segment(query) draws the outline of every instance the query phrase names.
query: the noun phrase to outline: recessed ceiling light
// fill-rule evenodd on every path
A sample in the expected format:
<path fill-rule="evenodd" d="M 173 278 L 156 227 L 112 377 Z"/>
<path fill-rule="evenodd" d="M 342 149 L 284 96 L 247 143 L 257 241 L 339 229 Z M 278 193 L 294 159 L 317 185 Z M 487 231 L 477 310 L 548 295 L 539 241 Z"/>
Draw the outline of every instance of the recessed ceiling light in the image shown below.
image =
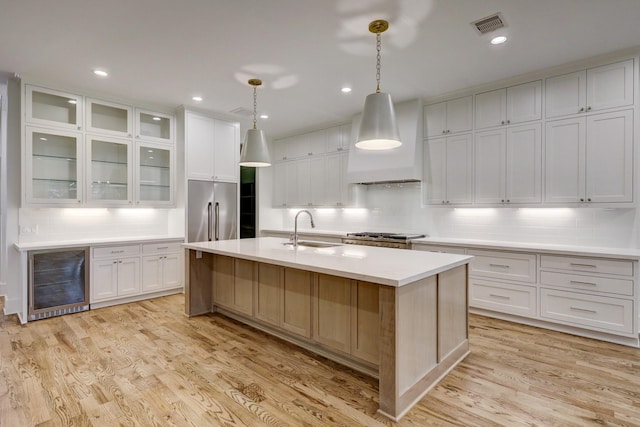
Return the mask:
<path fill-rule="evenodd" d="M 43 141 L 47 141 L 47 138 L 43 137 L 38 138 Z"/>
<path fill-rule="evenodd" d="M 156 121 L 160 121 L 162 119 L 159 117 L 155 116 L 151 118 L 153 119 L 152 120 Z"/>
<path fill-rule="evenodd" d="M 77 101 L 73 99 L 71 99 L 67 101 L 69 102 L 67 103 L 72 104 L 77 104 Z"/>
<path fill-rule="evenodd" d="M 352 91 L 353 90 L 349 87 L 345 87 L 341 88 L 341 90 L 343 93 L 348 93 Z"/>
<path fill-rule="evenodd" d="M 270 117 L 266 114 L 263 114 L 259 116 L 261 117 L 259 118 L 263 119 L 267 119 Z"/>
<path fill-rule="evenodd" d="M 108 75 L 108 73 L 106 71 L 98 69 L 94 69 L 96 70 L 93 70 L 93 73 L 98 76 L 103 77 L 107 77 Z"/>
<path fill-rule="evenodd" d="M 505 36 L 497 36 L 491 39 L 491 44 L 493 45 L 497 45 L 505 43 L 507 41 L 507 37 Z"/>
<path fill-rule="evenodd" d="M 201 96 L 193 96 L 192 99 L 194 101 L 200 102 L 204 100 L 203 99 Z"/>

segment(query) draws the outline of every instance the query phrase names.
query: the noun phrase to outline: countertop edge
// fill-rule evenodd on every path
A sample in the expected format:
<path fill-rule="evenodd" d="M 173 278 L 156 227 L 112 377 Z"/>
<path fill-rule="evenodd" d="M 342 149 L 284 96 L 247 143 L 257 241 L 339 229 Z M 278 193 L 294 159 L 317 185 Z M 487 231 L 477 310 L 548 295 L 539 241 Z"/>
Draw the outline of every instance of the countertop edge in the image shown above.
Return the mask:
<path fill-rule="evenodd" d="M 42 242 L 17 243 L 13 245 L 15 249 L 21 252 L 32 250 L 50 249 L 89 246 L 98 246 L 124 244 L 148 243 L 160 241 L 169 241 L 184 242 L 184 237 L 174 236 L 150 236 L 148 237 L 121 238 L 84 239 L 80 240 L 54 241 Z"/>

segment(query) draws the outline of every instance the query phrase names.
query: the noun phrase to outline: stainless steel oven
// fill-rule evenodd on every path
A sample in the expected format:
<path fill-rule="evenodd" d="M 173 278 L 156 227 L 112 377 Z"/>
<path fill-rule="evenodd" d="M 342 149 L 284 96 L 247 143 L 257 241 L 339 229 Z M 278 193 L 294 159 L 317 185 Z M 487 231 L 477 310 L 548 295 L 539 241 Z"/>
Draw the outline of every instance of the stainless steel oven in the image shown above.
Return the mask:
<path fill-rule="evenodd" d="M 29 303 L 28 320 L 35 320 L 82 311 L 89 310 L 89 247 L 84 247 L 29 251 Z"/>
<path fill-rule="evenodd" d="M 360 232 L 358 233 L 348 233 L 346 238 L 342 238 L 342 243 L 351 244 L 382 247 L 404 249 L 410 249 L 410 243 L 412 239 L 425 237 L 425 235 L 417 234 L 403 234 L 395 233 L 373 232 Z"/>

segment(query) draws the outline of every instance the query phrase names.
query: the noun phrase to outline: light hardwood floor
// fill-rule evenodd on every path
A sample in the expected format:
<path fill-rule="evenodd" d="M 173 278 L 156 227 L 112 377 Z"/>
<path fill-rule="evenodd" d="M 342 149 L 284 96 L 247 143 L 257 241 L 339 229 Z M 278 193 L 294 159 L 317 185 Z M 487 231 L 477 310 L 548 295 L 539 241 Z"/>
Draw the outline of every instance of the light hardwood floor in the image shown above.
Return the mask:
<path fill-rule="evenodd" d="M 183 314 L 183 295 L 166 297 L 18 325 L 14 318 L 0 319 L 0 427 L 47 426 L 263 426 L 378 426 L 395 424 L 376 414 L 377 381 L 221 316 L 207 315 L 188 319 Z M 451 425 L 460 426 L 582 426 L 595 425 L 640 426 L 640 350 L 471 315 L 470 340 L 472 353 L 397 424 L 405 426 Z"/>

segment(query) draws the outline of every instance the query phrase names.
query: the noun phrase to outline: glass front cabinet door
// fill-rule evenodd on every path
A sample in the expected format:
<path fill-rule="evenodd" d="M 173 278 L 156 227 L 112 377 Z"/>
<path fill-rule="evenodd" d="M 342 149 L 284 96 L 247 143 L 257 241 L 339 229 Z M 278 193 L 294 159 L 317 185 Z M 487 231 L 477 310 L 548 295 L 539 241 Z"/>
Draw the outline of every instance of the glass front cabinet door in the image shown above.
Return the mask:
<path fill-rule="evenodd" d="M 132 154 L 130 141 L 107 138 L 100 136 L 89 135 L 86 142 L 87 154 L 87 203 L 102 205 L 132 205 Z"/>
<path fill-rule="evenodd" d="M 75 205 L 82 203 L 83 186 L 82 169 L 83 142 L 81 133 L 59 130 L 54 130 L 27 126 L 26 131 L 26 168 L 25 181 L 27 202 L 36 204 Z"/>
<path fill-rule="evenodd" d="M 73 130 L 82 130 L 82 96 L 71 94 L 49 89 L 41 88 L 36 86 L 26 85 L 26 119 L 29 123 Z"/>
<path fill-rule="evenodd" d="M 174 171 L 173 148 L 159 144 L 145 143 L 137 143 L 137 166 L 136 170 L 137 174 L 136 181 L 137 183 L 136 204 L 141 205 L 168 206 L 173 204 L 173 199 Z"/>
<path fill-rule="evenodd" d="M 174 120 L 173 116 L 139 109 L 136 109 L 136 139 L 141 139 L 146 141 L 173 144 Z"/>
<path fill-rule="evenodd" d="M 111 135 L 120 137 L 131 138 L 133 126 L 132 124 L 133 108 L 129 106 L 88 98 L 86 100 L 86 127 L 88 132 Z"/>

